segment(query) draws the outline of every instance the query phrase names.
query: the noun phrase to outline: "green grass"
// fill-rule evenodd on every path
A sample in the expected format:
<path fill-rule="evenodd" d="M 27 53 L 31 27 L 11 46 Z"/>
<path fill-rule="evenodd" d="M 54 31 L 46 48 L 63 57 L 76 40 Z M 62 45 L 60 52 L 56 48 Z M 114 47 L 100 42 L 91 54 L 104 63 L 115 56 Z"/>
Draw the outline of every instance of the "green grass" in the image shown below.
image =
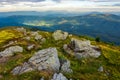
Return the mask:
<path fill-rule="evenodd" d="M 18 45 L 24 47 L 24 52 L 22 53 L 16 53 L 14 56 L 10 57 L 8 61 L 3 64 L 0 64 L 0 75 L 4 76 L 2 80 L 40 80 L 41 77 L 44 76 L 46 80 L 50 79 L 53 73 L 54 72 L 47 71 L 49 72 L 43 71 L 34 71 L 25 73 L 21 75 L 17 75 L 15 76 L 11 74 L 11 70 L 15 67 L 19 65 L 21 65 L 31 57 L 36 51 L 47 48 L 52 47 L 56 47 L 58 51 L 58 55 L 60 59 L 66 59 L 70 60 L 71 64 L 71 67 L 73 71 L 73 73 L 67 74 L 69 73 L 64 73 L 65 76 L 70 79 L 71 78 L 74 80 L 119 80 L 120 78 L 120 48 L 119 46 L 115 46 L 103 43 L 104 42 L 96 42 L 93 38 L 82 36 L 75 36 L 69 37 L 65 40 L 61 40 L 55 41 L 52 36 L 52 33 L 41 31 L 38 33 L 42 35 L 42 36 L 46 38 L 46 42 L 42 44 L 39 43 L 39 41 L 36 41 L 33 39 L 29 41 L 25 40 L 20 40 L 22 34 L 21 33 L 17 34 L 16 35 L 16 31 L 10 30 L 9 34 L 8 32 L 8 29 L 2 29 L 0 33 L 0 40 L 1 40 L 0 44 L 0 48 L 10 40 L 14 40 L 15 37 L 19 38 L 17 46 Z M 84 58 L 79 60 L 75 58 L 75 57 L 68 54 L 63 50 L 63 45 L 65 44 L 69 44 L 70 40 L 72 37 L 79 39 L 89 39 L 92 43 L 92 44 L 96 45 L 100 47 L 102 51 L 102 53 L 100 57 L 96 59 L 94 58 L 90 58 L 84 59 Z M 27 44 L 30 44 L 28 43 L 33 43 L 37 45 L 37 46 L 40 45 L 38 48 L 31 50 L 33 51 L 28 51 L 26 48 Z M 98 68 L 101 66 L 105 67 L 104 68 L 104 72 L 98 72 Z M 5 34 L 3 37 L 3 32 L 5 32 Z M 109 75 L 106 75 L 106 73 L 109 73 Z M 13 34 L 10 36 L 8 35 Z M 7 34 L 7 38 L 6 36 Z"/>

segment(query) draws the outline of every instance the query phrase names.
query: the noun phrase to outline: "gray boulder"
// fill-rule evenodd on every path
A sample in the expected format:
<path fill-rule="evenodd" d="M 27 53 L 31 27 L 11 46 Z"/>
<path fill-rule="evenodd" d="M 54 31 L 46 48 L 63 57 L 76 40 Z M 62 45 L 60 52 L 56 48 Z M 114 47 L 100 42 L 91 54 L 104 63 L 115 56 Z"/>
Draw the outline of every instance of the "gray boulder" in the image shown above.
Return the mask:
<path fill-rule="evenodd" d="M 55 71 L 59 71 L 60 63 L 58 58 L 58 54 L 56 48 L 49 48 L 47 49 L 41 50 L 35 53 L 35 55 L 34 55 L 30 58 L 28 62 L 32 65 L 37 69 L 40 71 L 40 70 L 44 70 L 49 69 Z"/>
<path fill-rule="evenodd" d="M 65 61 L 64 61 L 61 67 L 61 71 L 67 73 L 72 73 L 73 72 L 71 68 L 70 67 L 70 62 L 71 61 L 67 60 Z"/>
<path fill-rule="evenodd" d="M 47 48 L 49 49 L 44 49 L 37 52 L 29 59 L 27 63 L 25 63 L 21 66 L 19 66 L 14 69 L 13 70 L 12 72 L 15 76 L 17 74 L 21 74 L 25 72 L 27 72 L 33 70 L 40 70 L 38 71 L 44 70 L 48 70 L 59 71 L 60 63 L 58 58 L 58 54 L 56 48 Z"/>
<path fill-rule="evenodd" d="M 56 72 L 53 76 L 54 77 L 50 80 L 69 80 L 61 73 L 57 74 Z"/>
<path fill-rule="evenodd" d="M 60 30 L 58 30 L 54 32 L 53 35 L 52 35 L 55 40 L 64 40 L 68 37 L 68 33 L 67 32 L 63 32 Z"/>
<path fill-rule="evenodd" d="M 0 52 L 0 57 L 4 57 L 13 56 L 15 52 L 16 53 L 19 52 L 23 52 L 23 48 L 19 46 L 12 46 L 10 47 L 5 49 L 4 51 Z"/>
<path fill-rule="evenodd" d="M 71 43 L 67 45 L 64 45 L 63 47 L 66 52 L 75 56 L 78 58 L 82 58 L 83 56 L 83 58 L 92 57 L 98 58 L 101 54 L 101 51 L 99 47 L 91 45 L 90 41 L 88 40 L 80 40 L 73 38 L 71 39 Z"/>

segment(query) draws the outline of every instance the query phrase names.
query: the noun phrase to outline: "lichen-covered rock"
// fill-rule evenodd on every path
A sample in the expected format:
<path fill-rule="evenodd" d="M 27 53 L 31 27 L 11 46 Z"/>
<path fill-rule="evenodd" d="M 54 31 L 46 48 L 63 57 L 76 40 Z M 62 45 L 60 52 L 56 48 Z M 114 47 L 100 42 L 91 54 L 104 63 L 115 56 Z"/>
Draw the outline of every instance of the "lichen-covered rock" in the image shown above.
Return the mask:
<path fill-rule="evenodd" d="M 34 70 L 30 65 L 30 63 L 29 65 L 26 61 L 22 66 L 19 66 L 13 69 L 12 71 L 13 75 L 21 74 L 27 72 Z"/>
<path fill-rule="evenodd" d="M 63 32 L 60 30 L 58 30 L 54 32 L 53 35 L 52 35 L 55 40 L 64 40 L 68 37 L 68 33 L 67 32 Z"/>
<path fill-rule="evenodd" d="M 70 67 L 70 61 L 68 60 L 66 60 L 62 62 L 61 71 L 67 73 L 72 73 L 73 72 L 71 68 Z"/>
<path fill-rule="evenodd" d="M 44 49 L 37 52 L 29 59 L 27 63 L 25 63 L 21 66 L 19 66 L 14 69 L 13 70 L 12 72 L 14 75 L 19 74 L 23 74 L 21 73 L 27 72 L 33 70 L 37 70 L 41 71 L 42 70 L 46 70 L 59 71 L 60 63 L 58 58 L 58 54 L 56 48 L 47 48 L 49 49 Z"/>
<path fill-rule="evenodd" d="M 88 40 L 80 40 L 72 38 L 71 41 L 71 43 L 67 45 L 64 45 L 63 47 L 66 52 L 75 56 L 78 58 L 82 58 L 83 57 L 84 58 L 89 57 L 93 57 L 98 58 L 101 54 L 100 48 L 96 46 L 91 45 L 90 41 Z"/>
<path fill-rule="evenodd" d="M 10 47 L 5 49 L 4 51 L 0 52 L 0 57 L 4 57 L 13 56 L 15 52 L 16 53 L 19 52 L 23 52 L 23 48 L 19 46 L 12 46 Z"/>
<path fill-rule="evenodd" d="M 32 65 L 37 69 L 40 70 L 44 70 L 49 69 L 55 71 L 59 71 L 60 63 L 58 58 L 58 54 L 56 48 L 50 48 L 42 50 L 41 50 L 35 53 L 35 55 L 34 55 L 30 58 L 28 62 Z"/>
<path fill-rule="evenodd" d="M 57 74 L 56 72 L 53 76 L 54 77 L 50 80 L 69 80 L 61 73 Z"/>

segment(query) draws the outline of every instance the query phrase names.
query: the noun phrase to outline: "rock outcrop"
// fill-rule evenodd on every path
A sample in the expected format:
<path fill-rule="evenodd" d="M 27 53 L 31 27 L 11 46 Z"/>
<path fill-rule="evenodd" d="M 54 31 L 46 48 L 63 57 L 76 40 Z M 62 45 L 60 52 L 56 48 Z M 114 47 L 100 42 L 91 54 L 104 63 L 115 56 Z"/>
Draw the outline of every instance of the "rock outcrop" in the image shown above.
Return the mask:
<path fill-rule="evenodd" d="M 58 30 L 54 32 L 53 35 L 52 35 L 55 40 L 64 40 L 68 37 L 68 33 L 67 32 L 63 32 L 60 30 Z"/>
<path fill-rule="evenodd" d="M 69 80 L 61 73 L 57 74 L 56 72 L 53 76 L 54 77 L 50 80 Z"/>
<path fill-rule="evenodd" d="M 10 47 L 5 49 L 4 51 L 0 52 L 0 57 L 4 57 L 13 56 L 15 52 L 16 53 L 19 52 L 23 52 L 23 48 L 19 46 L 12 46 Z"/>
<path fill-rule="evenodd" d="M 57 71 L 55 72 L 59 71 L 60 63 L 58 58 L 58 54 L 56 48 L 47 48 L 49 49 L 44 49 L 37 52 L 29 59 L 27 63 L 26 62 L 21 66 L 19 66 L 14 69 L 13 70 L 12 72 L 15 76 L 17 74 L 21 74 L 25 72 L 27 72 L 33 70 L 40 70 L 38 71 L 44 70 L 48 70 Z"/>
<path fill-rule="evenodd" d="M 65 44 L 63 47 L 66 52 L 75 56 L 78 58 L 82 58 L 83 57 L 84 58 L 89 57 L 93 57 L 98 58 L 101 54 L 100 48 L 96 46 L 91 45 L 90 41 L 88 40 L 80 40 L 72 38 L 71 41 L 71 43 L 67 45 Z"/>

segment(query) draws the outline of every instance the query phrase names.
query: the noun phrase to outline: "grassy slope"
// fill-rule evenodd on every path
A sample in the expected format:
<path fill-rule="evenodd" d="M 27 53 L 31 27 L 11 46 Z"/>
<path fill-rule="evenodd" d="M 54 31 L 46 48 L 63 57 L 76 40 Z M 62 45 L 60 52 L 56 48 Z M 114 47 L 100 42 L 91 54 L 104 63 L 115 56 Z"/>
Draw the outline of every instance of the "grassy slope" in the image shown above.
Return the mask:
<path fill-rule="evenodd" d="M 5 48 L 1 47 L 9 42 L 8 41 L 12 40 L 19 39 L 17 45 L 20 45 L 24 47 L 24 52 L 22 53 L 17 53 L 13 56 L 9 58 L 9 60 L 4 63 L 0 64 L 0 75 L 4 76 L 2 80 L 38 80 L 43 76 L 47 79 L 49 79 L 53 73 L 52 72 L 40 71 L 34 71 L 22 74 L 22 75 L 13 76 L 10 72 L 13 68 L 17 66 L 22 64 L 22 63 L 26 61 L 33 55 L 35 51 L 42 49 L 44 49 L 50 47 L 56 47 L 58 51 L 59 58 L 68 59 L 71 61 L 71 68 L 72 68 L 74 72 L 71 74 L 63 73 L 69 78 L 71 78 L 77 80 L 113 80 L 119 80 L 120 78 L 120 47 L 114 46 L 100 42 L 98 43 L 93 40 L 90 39 L 92 43 L 92 44 L 100 46 L 102 51 L 102 55 L 98 58 L 96 59 L 92 58 L 84 59 L 79 60 L 77 59 L 73 56 L 71 56 L 64 52 L 63 48 L 62 48 L 64 44 L 66 44 L 70 42 L 70 37 L 68 38 L 64 41 L 56 41 L 52 38 L 52 34 L 47 32 L 42 31 L 38 32 L 45 37 L 47 39 L 45 43 L 41 44 L 41 46 L 38 46 L 38 48 L 31 51 L 27 51 L 26 48 L 26 44 L 31 43 L 39 44 L 39 41 L 31 40 L 29 42 L 25 40 L 22 40 L 19 38 L 23 37 L 23 34 L 12 29 L 2 29 L 0 32 L 0 50 L 2 50 Z M 104 68 L 104 72 L 98 72 L 98 68 L 101 66 L 105 67 Z M 86 37 L 71 36 L 79 39 L 83 39 Z M 106 73 L 109 73 L 109 76 L 106 75 Z"/>

